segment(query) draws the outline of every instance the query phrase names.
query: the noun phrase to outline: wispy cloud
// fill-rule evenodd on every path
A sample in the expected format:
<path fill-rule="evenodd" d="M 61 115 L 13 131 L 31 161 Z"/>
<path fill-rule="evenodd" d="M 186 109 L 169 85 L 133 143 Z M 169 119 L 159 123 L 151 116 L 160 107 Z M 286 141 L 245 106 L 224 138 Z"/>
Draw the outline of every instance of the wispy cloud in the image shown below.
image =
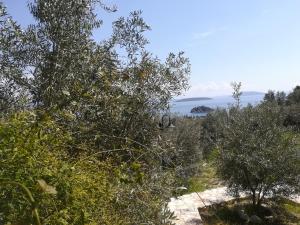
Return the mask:
<path fill-rule="evenodd" d="M 200 83 L 196 84 L 192 84 L 191 88 L 185 94 L 185 96 L 190 97 L 212 96 L 225 95 L 229 94 L 230 95 L 232 91 L 231 82 L 218 82 L 210 81 L 212 82 Z"/>
<path fill-rule="evenodd" d="M 227 26 L 221 26 L 223 27 L 218 27 L 210 29 L 210 30 L 199 32 L 194 33 L 192 37 L 193 40 L 205 39 L 206 38 L 214 35 L 218 33 L 219 32 L 224 31 L 228 29 Z"/>
<path fill-rule="evenodd" d="M 214 31 L 205 31 L 207 32 L 195 33 L 193 34 L 193 38 L 194 40 L 203 39 L 208 37 L 214 34 L 216 32 Z"/>

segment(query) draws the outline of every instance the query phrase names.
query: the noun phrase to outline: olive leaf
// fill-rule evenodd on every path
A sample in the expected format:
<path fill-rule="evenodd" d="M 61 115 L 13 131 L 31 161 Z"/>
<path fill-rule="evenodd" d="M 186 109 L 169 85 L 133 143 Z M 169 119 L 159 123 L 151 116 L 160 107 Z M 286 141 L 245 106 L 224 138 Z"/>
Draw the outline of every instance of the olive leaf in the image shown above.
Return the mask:
<path fill-rule="evenodd" d="M 37 181 L 38 185 L 40 189 L 44 192 L 49 194 L 56 195 L 57 193 L 56 188 L 52 186 L 47 184 L 45 180 L 41 179 L 40 179 L 38 180 Z"/>

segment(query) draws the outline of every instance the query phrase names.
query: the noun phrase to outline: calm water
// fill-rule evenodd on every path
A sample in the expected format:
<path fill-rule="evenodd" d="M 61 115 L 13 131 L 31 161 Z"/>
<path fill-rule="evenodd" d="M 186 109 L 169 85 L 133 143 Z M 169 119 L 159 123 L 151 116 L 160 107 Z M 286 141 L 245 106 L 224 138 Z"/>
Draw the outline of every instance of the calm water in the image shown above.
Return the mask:
<path fill-rule="evenodd" d="M 204 116 L 207 114 L 205 113 L 197 113 L 199 114 L 190 113 L 191 109 L 195 107 L 203 105 L 214 109 L 218 107 L 227 108 L 229 105 L 234 103 L 234 99 L 230 96 L 221 96 L 219 97 L 213 97 L 212 99 L 208 100 L 193 101 L 183 102 L 175 102 L 175 101 L 171 103 L 171 112 L 174 113 L 181 115 L 185 115 Z M 256 94 L 254 95 L 250 95 L 242 96 L 241 99 L 241 103 L 244 107 L 245 106 L 249 104 L 255 105 L 259 103 L 259 102 L 263 100 L 264 94 Z"/>

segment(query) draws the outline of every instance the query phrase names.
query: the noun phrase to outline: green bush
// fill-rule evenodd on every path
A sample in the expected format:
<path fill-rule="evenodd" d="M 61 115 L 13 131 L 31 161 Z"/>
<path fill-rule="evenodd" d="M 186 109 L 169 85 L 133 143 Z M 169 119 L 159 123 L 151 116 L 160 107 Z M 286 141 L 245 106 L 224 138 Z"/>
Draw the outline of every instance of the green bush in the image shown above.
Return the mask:
<path fill-rule="evenodd" d="M 175 168 L 179 185 L 184 185 L 179 182 L 186 183 L 188 179 L 199 171 L 199 166 L 201 163 L 202 157 L 202 153 L 200 147 L 200 143 L 199 139 L 201 118 L 187 118 L 175 117 L 173 122 L 176 126 L 161 131 L 160 135 L 162 139 L 160 142 L 161 146 L 166 150 L 163 155 L 163 162 L 166 167 L 171 167 Z"/>
<path fill-rule="evenodd" d="M 226 122 L 227 118 L 227 113 L 225 109 L 216 109 L 216 110 L 210 113 L 206 116 L 201 124 L 200 137 L 200 143 L 201 149 L 203 153 L 203 157 L 206 159 L 213 157 L 213 152 L 216 147 L 218 147 L 219 141 L 223 136 L 222 129 L 222 125 Z"/>
<path fill-rule="evenodd" d="M 244 191 L 252 195 L 254 205 L 260 205 L 266 196 L 275 195 L 284 195 L 288 196 L 299 192 L 299 186 L 300 162 L 297 156 L 297 148 L 295 144 L 295 135 L 283 126 L 283 118 L 280 107 L 273 104 L 263 104 L 256 107 L 249 106 L 242 109 L 233 107 L 229 110 L 226 121 L 221 125 L 223 136 L 220 140 L 219 149 L 220 153 L 218 159 L 218 172 L 225 181 L 232 192 L 237 193 Z"/>
<path fill-rule="evenodd" d="M 3 181 L 1 188 L 1 223 L 33 224 L 33 217 L 40 218 L 43 224 L 170 224 L 169 219 L 172 215 L 164 206 L 174 188 L 174 167 L 164 166 L 163 161 L 164 154 L 171 151 L 169 143 L 158 143 L 157 117 L 160 112 L 167 109 L 170 100 L 188 87 L 189 61 L 181 51 L 177 54 L 170 53 L 163 62 L 146 50 L 147 40 L 143 34 L 150 29 L 143 19 L 140 11 L 134 11 L 126 18 L 122 17 L 113 22 L 111 36 L 104 40 L 93 40 L 93 31 L 101 27 L 102 21 L 97 14 L 99 9 L 111 12 L 115 11 L 115 7 L 109 7 L 100 0 L 33 0 L 27 5 L 35 21 L 23 30 L 9 14 L 4 6 L 0 1 L 0 50 L 1 54 L 0 89 L 0 136 L 0 177 Z M 25 194 L 21 192 L 22 188 L 33 195 L 29 202 Z"/>
<path fill-rule="evenodd" d="M 165 190 L 161 187 L 171 187 L 172 173 L 158 171 L 149 173 L 144 166 L 138 163 L 125 163 L 121 166 L 114 164 L 111 160 L 99 161 L 96 156 L 83 154 L 76 157 L 70 157 L 67 150 L 73 141 L 70 134 L 57 125 L 51 119 L 46 117 L 38 121 L 35 114 L 31 112 L 16 114 L 0 121 L 0 218 L 1 224 L 31 224 L 35 221 L 32 213 L 33 205 L 36 206 L 42 224 L 106 224 L 111 225 L 122 224 L 139 224 L 149 221 L 155 224 L 169 224 L 168 219 L 172 214 L 167 211 L 162 211 L 165 203 L 170 194 L 170 190 Z M 36 202 L 32 204 L 24 191 L 20 188 L 20 184 L 28 188 Z"/>
<path fill-rule="evenodd" d="M 293 105 L 289 105 L 285 107 L 283 112 L 285 116 L 284 125 L 287 126 L 293 127 L 296 130 L 300 131 L 300 104 L 295 104 Z"/>
<path fill-rule="evenodd" d="M 113 208 L 110 208 L 109 203 L 113 198 L 114 192 L 111 180 L 112 176 L 109 162 L 100 162 L 91 158 L 87 161 L 73 160 L 67 158 L 65 150 L 71 141 L 68 133 L 63 131 L 50 120 L 46 119 L 37 123 L 34 113 L 23 113 L 15 115 L 8 120 L 2 120 L 0 126 L 0 177 L 2 182 L 9 181 L 17 182 L 28 188 L 36 201 L 37 207 L 41 218 L 44 224 L 73 224 L 81 219 L 85 221 L 80 224 L 119 224 L 114 218 Z M 26 196 L 18 186 L 2 183 L 1 188 L 0 208 L 1 213 L 0 217 L 3 223 L 10 222 L 14 224 L 28 224 L 32 223 L 31 205 Z M 39 181 L 44 181 L 46 186 L 39 185 Z M 47 191 L 47 187 L 53 189 L 52 193 Z M 124 224 L 120 220 L 120 224 Z"/>

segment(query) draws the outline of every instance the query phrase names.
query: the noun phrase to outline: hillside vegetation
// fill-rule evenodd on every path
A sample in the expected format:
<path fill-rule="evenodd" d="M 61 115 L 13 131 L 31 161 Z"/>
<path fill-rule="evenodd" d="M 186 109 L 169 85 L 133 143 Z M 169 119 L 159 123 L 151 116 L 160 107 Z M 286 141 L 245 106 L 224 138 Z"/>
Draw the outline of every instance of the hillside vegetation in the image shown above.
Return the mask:
<path fill-rule="evenodd" d="M 8 14 L 4 4 L 0 3 L 0 224 L 98 225 L 171 225 L 175 215 L 166 207 L 170 197 L 180 194 L 186 190 L 191 191 L 202 190 L 223 184 L 228 186 L 234 196 L 243 191 L 250 193 L 254 208 L 261 206 L 267 196 L 274 195 L 288 196 L 299 193 L 299 133 L 299 85 L 288 95 L 269 92 L 260 105 L 240 108 L 241 84 L 235 83 L 233 96 L 237 103 L 228 109 L 218 109 L 210 113 L 204 118 L 186 118 L 169 115 L 169 104 L 174 97 L 179 96 L 189 87 L 190 62 L 183 52 L 169 54 L 163 61 L 147 50 L 148 41 L 144 35 L 151 28 L 144 20 L 140 11 L 133 11 L 127 18 L 121 17 L 112 23 L 112 33 L 109 38 L 97 41 L 93 37 L 94 29 L 100 29 L 103 22 L 96 13 L 114 13 L 117 9 L 99 0 L 31 0 L 27 8 L 34 18 L 34 23 L 24 28 Z"/>
<path fill-rule="evenodd" d="M 171 224 L 172 213 L 166 208 L 166 203 L 177 187 L 178 168 L 182 171 L 181 161 L 170 141 L 158 139 L 161 131 L 158 127 L 161 111 L 167 110 L 169 101 L 187 88 L 190 69 L 189 61 L 182 53 L 170 54 L 163 62 L 146 50 L 147 40 L 144 35 L 150 28 L 143 19 L 140 11 L 132 12 L 128 18 L 121 17 L 113 23 L 113 32 L 109 38 L 99 41 L 93 40 L 93 31 L 103 23 L 96 14 L 96 8 L 103 13 L 113 13 L 116 9 L 97 0 L 76 1 L 72 0 L 34 0 L 29 3 L 29 10 L 36 22 L 23 29 L 8 13 L 4 5 L 0 2 L 0 205 L 0 224 L 123 224 Z M 121 48 L 122 56 L 118 55 Z"/>

